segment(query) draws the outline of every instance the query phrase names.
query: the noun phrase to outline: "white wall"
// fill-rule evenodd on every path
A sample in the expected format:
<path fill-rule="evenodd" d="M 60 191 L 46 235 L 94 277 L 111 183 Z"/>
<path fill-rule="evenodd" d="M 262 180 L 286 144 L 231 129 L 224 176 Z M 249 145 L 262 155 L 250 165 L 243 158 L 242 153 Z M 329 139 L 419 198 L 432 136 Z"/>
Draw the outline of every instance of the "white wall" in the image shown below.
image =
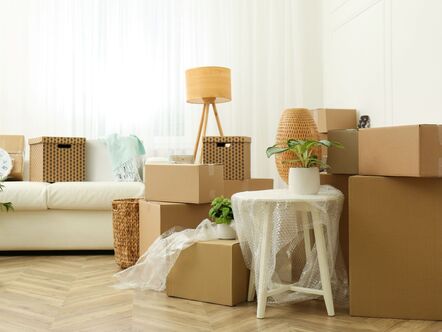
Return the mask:
<path fill-rule="evenodd" d="M 355 107 L 362 113 L 371 115 L 373 126 L 396 124 L 427 123 L 442 123 L 442 0 L 323 0 L 324 94 L 324 107 Z"/>

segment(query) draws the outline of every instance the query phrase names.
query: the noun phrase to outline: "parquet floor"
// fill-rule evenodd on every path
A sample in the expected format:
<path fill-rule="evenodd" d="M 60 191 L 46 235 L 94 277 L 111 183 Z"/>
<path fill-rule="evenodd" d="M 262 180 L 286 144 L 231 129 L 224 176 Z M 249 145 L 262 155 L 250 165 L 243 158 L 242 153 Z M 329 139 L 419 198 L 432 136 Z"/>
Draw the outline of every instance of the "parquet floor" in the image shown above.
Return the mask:
<path fill-rule="evenodd" d="M 255 319 L 255 304 L 244 304 L 233 308 L 210 304 L 171 298 L 162 293 L 117 290 L 110 287 L 113 283 L 112 276 L 118 269 L 110 255 L 103 255 L 85 256 L 30 256 L 0 257 L 0 331 L 241 331 L 333 331 L 337 332 L 354 331 L 388 331 L 392 332 L 407 331 L 442 331 L 442 322 L 418 321 L 407 321 L 387 319 L 371 319 L 350 317 L 344 310 L 338 311 L 337 316 L 330 318 L 326 316 L 323 303 L 319 301 L 312 301 L 300 304 L 269 307 L 267 311 L 267 318 L 260 320 Z"/>

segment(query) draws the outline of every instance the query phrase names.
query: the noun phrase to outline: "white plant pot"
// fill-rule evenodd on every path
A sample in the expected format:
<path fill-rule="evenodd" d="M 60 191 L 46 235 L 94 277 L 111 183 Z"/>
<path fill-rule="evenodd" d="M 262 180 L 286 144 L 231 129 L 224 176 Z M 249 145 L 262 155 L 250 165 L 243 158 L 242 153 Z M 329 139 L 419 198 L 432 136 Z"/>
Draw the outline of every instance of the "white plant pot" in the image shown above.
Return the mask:
<path fill-rule="evenodd" d="M 317 194 L 320 188 L 320 179 L 319 168 L 315 167 L 313 168 L 290 168 L 289 173 L 289 191 L 295 194 L 302 195 L 312 195 Z"/>
<path fill-rule="evenodd" d="M 217 235 L 219 239 L 236 239 L 236 234 L 235 230 L 230 226 L 232 225 L 224 224 L 217 224 L 216 227 Z"/>

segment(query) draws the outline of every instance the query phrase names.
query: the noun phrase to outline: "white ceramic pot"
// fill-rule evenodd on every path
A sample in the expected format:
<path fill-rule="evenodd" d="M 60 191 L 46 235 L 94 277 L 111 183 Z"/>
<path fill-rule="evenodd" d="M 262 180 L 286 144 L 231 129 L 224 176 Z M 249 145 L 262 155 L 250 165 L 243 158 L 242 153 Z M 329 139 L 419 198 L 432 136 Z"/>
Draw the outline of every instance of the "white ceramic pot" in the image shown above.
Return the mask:
<path fill-rule="evenodd" d="M 236 239 L 236 234 L 235 230 L 230 226 L 232 225 L 224 224 L 217 224 L 216 227 L 217 235 L 219 239 Z"/>
<path fill-rule="evenodd" d="M 300 195 L 312 195 L 317 194 L 320 188 L 320 179 L 319 168 L 315 167 L 313 168 L 290 168 L 289 173 L 289 189 L 292 193 Z"/>

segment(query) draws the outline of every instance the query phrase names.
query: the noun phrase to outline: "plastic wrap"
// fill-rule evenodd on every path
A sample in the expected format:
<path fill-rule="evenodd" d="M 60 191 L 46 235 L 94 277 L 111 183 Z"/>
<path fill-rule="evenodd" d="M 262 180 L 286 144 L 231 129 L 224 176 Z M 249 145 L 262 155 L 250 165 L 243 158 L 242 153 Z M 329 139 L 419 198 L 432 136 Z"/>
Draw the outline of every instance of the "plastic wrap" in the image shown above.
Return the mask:
<path fill-rule="evenodd" d="M 270 289 L 282 284 L 294 284 L 301 287 L 318 289 L 322 289 L 316 249 L 313 236 L 311 236 L 312 248 L 310 254 L 307 258 L 304 243 L 304 225 L 302 216 L 299 210 L 299 203 L 307 204 L 318 212 L 314 222 L 325 225 L 324 229 L 333 296 L 336 305 L 346 305 L 348 300 L 348 279 L 339 246 L 339 223 L 344 197 L 341 192 L 330 186 L 322 186 L 318 195 L 295 196 L 286 190 L 277 190 L 237 193 L 232 198 L 232 206 L 236 224 L 236 229 L 245 261 L 247 267 L 255 272 L 256 289 L 259 289 L 258 275 L 260 270 L 260 260 L 258 259 L 263 238 L 264 224 L 270 222 L 268 230 L 271 234 L 270 243 L 270 251 L 265 262 L 266 280 Z M 280 303 L 301 301 L 318 297 L 317 295 L 310 295 L 288 291 L 274 296 L 268 299 L 268 303 Z M 306 224 L 309 232 L 313 235 L 312 213 L 303 212 L 307 219 Z"/>
<path fill-rule="evenodd" d="M 189 229 L 181 230 L 177 228 L 173 228 L 160 236 L 155 241 L 144 254 L 140 257 L 135 265 L 114 275 L 118 281 L 114 287 L 122 289 L 132 288 L 147 289 L 159 291 L 165 290 L 167 277 L 182 250 L 186 249 L 194 243 L 200 241 L 205 241 L 217 239 L 216 229 L 215 224 L 212 224 L 210 220 L 206 219 L 195 229 Z"/>

